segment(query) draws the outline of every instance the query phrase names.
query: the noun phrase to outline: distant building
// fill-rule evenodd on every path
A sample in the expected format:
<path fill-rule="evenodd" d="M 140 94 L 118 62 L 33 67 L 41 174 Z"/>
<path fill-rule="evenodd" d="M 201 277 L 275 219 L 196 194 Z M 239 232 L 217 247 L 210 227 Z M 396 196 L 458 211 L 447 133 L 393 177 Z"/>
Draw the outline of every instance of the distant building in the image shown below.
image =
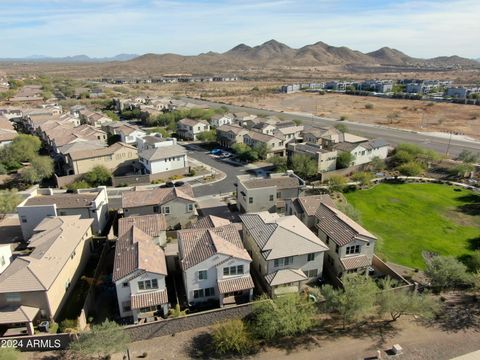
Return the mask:
<path fill-rule="evenodd" d="M 287 94 L 296 92 L 300 91 L 301 87 L 300 84 L 291 84 L 289 85 L 285 85 L 281 86 L 280 91 Z"/>
<path fill-rule="evenodd" d="M 186 140 L 191 140 L 195 141 L 198 140 L 197 136 L 201 133 L 210 130 L 210 126 L 208 122 L 204 120 L 197 120 L 185 118 L 177 122 L 177 135 L 182 138 Z"/>
<path fill-rule="evenodd" d="M 228 114 L 218 114 L 213 116 L 210 121 L 210 125 L 213 127 L 217 128 L 223 125 L 231 125 L 233 121 L 234 117 L 232 114 L 226 113 Z"/>
<path fill-rule="evenodd" d="M 336 170 L 337 152 L 336 150 L 328 150 L 324 149 L 319 145 L 315 144 L 303 143 L 295 143 L 287 145 L 287 155 L 290 160 L 296 155 L 305 155 L 310 157 L 315 160 L 315 162 L 317 165 L 317 171 L 318 173 Z"/>

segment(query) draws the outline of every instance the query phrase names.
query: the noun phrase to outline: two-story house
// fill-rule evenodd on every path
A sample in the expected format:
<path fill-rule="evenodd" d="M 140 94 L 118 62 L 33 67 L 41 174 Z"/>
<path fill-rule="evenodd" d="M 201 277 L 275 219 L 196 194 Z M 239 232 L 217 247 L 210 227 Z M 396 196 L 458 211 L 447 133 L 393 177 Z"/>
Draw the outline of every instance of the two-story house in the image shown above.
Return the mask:
<path fill-rule="evenodd" d="M 16 257 L 0 276 L 0 324 L 9 327 L 26 326 L 29 335 L 34 335 L 34 324 L 41 319 L 56 320 L 75 286 L 76 282 L 82 274 L 90 256 L 92 234 L 91 229 L 92 219 L 82 219 L 78 216 L 46 217 L 35 229 L 34 234 L 27 245 L 31 251 L 28 255 Z"/>
<path fill-rule="evenodd" d="M 248 132 L 248 130 L 242 127 L 235 125 L 222 125 L 216 129 L 216 134 L 217 142 L 222 146 L 227 148 L 231 148 L 234 144 L 239 143 L 243 143 L 243 138 Z"/>
<path fill-rule="evenodd" d="M 115 284 L 118 304 L 121 318 L 132 317 L 135 324 L 141 319 L 158 315 L 163 316 L 168 315 L 168 295 L 165 282 L 167 270 L 165 254 L 162 248 L 154 242 L 153 238 L 134 224 L 127 231 L 120 233 L 116 242 L 115 255 L 112 280 Z"/>
<path fill-rule="evenodd" d="M 123 213 L 125 217 L 137 215 L 164 214 L 167 222 L 167 228 L 173 228 L 184 227 L 196 221 L 198 214 L 195 205 L 195 201 L 192 187 L 188 183 L 179 187 L 167 188 L 159 188 L 146 190 L 132 191 L 127 191 L 122 193 L 122 203 Z"/>
<path fill-rule="evenodd" d="M 304 224 L 295 216 L 287 216 L 281 217 L 277 214 L 264 212 L 239 215 L 243 225 L 243 238 L 244 244 L 253 261 L 252 267 L 257 273 L 272 296 L 299 291 L 308 282 L 322 276 L 324 252 L 329 248 Z"/>
<path fill-rule="evenodd" d="M 139 161 L 142 167 L 142 173 L 149 174 L 156 174 L 168 171 L 183 169 L 187 169 L 188 165 L 187 152 L 185 148 L 179 145 L 172 145 L 170 146 L 166 146 L 150 149 L 143 150 L 139 152 Z"/>
<path fill-rule="evenodd" d="M 137 139 L 137 147 L 139 151 L 150 149 L 152 149 L 169 146 L 177 144 L 177 138 L 165 138 L 159 133 L 153 133 L 143 137 Z"/>
<path fill-rule="evenodd" d="M 316 214 L 319 207 L 321 203 L 325 203 L 331 207 L 335 207 L 335 204 L 331 197 L 327 194 L 322 194 L 320 195 L 302 196 L 289 199 L 285 199 L 285 215 L 294 215 L 298 217 L 307 227 L 316 233 L 317 231 L 316 227 L 317 221 Z"/>
<path fill-rule="evenodd" d="M 306 183 L 289 169 L 285 174 L 278 173 L 278 174 L 273 173 L 266 177 L 252 177 L 249 175 L 241 175 L 237 176 L 237 181 L 234 185 L 236 189 L 237 208 L 242 212 L 255 212 L 264 211 L 275 212 L 279 211 L 283 212 L 285 199 L 288 199 L 300 196 L 305 184 Z"/>
<path fill-rule="evenodd" d="M 184 118 L 177 122 L 177 135 L 183 139 L 196 141 L 198 134 L 210 130 L 210 124 L 205 120 Z"/>
<path fill-rule="evenodd" d="M 34 233 L 34 229 L 47 217 L 73 215 L 79 215 L 81 219 L 93 219 L 92 229 L 95 234 L 99 234 L 104 230 L 108 220 L 108 197 L 105 185 L 101 186 L 96 189 L 79 189 L 77 193 L 58 192 L 54 193 L 52 189 L 45 189 L 33 188 L 30 192 L 29 197 L 22 202 L 17 207 L 17 211 L 24 240 L 28 240 Z"/>
<path fill-rule="evenodd" d="M 325 266 L 331 274 L 340 278 L 343 274 L 354 272 L 368 273 L 368 268 L 371 266 L 374 253 L 374 249 L 377 238 L 342 212 L 322 201 L 316 212 L 318 235 L 328 246 L 328 251 L 326 255 Z"/>
<path fill-rule="evenodd" d="M 151 236 L 155 244 L 163 246 L 167 243 L 166 234 L 167 226 L 166 219 L 164 214 L 151 214 L 153 215 L 131 216 L 118 219 L 118 237 L 130 230 L 134 226 L 135 226 L 142 231 Z"/>
<path fill-rule="evenodd" d="M 105 123 L 102 127 L 105 131 L 111 135 L 115 135 L 119 136 L 122 143 L 129 144 L 136 144 L 138 139 L 143 137 L 148 134 L 137 126 L 123 122 L 116 122 Z"/>
<path fill-rule="evenodd" d="M 375 158 L 386 159 L 390 148 L 388 144 L 384 140 L 380 139 L 376 139 L 363 142 L 357 143 L 342 142 L 337 144 L 333 147 L 338 153 L 343 152 L 349 152 L 353 157 L 352 166 L 360 165 L 365 164 L 371 162 Z"/>
<path fill-rule="evenodd" d="M 336 150 L 331 150 L 323 149 L 321 145 L 316 144 L 304 143 L 291 143 L 287 145 L 287 157 L 289 158 L 290 162 L 295 155 L 304 155 L 308 156 L 314 160 L 316 164 L 318 173 L 336 170 L 337 157 L 338 155 Z"/>
<path fill-rule="evenodd" d="M 233 121 L 234 117 L 232 114 L 226 113 L 228 114 L 218 114 L 211 117 L 210 124 L 211 126 L 217 128 L 223 125 L 231 125 Z"/>
<path fill-rule="evenodd" d="M 243 246 L 239 231 L 242 229 L 238 224 L 230 224 L 222 226 L 181 230 L 177 232 L 177 236 L 179 247 L 179 257 L 188 301 L 189 305 L 210 301 L 217 301 L 221 307 L 227 304 L 249 301 L 252 297 L 254 285 L 250 273 L 250 266 L 251 258 Z"/>
<path fill-rule="evenodd" d="M 243 136 L 243 143 L 253 148 L 257 146 L 264 145 L 267 147 L 267 158 L 274 156 L 285 156 L 285 139 L 282 134 L 270 135 L 266 134 L 256 131 L 250 131 Z"/>

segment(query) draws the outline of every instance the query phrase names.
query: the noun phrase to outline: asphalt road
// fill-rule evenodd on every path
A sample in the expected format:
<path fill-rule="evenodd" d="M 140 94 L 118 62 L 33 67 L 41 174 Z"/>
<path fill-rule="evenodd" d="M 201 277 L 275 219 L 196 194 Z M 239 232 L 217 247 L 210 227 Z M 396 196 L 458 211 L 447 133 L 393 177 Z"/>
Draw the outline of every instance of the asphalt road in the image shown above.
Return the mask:
<path fill-rule="evenodd" d="M 414 143 L 434 150 L 445 155 L 448 150 L 448 155 L 453 157 L 457 155 L 464 149 L 475 152 L 480 152 L 480 142 L 476 142 L 463 140 L 444 138 L 412 131 L 373 125 L 356 123 L 354 122 L 345 121 L 341 122 L 346 125 L 350 131 L 357 135 L 372 138 L 382 138 L 392 145 L 403 143 Z M 287 120 L 292 120 L 297 119 L 302 120 L 303 124 L 315 127 L 319 127 L 330 126 L 338 124 L 338 120 L 323 118 L 311 115 L 292 114 L 274 111 L 224 104 L 213 102 L 188 98 L 188 101 L 213 107 L 225 106 L 232 112 L 246 111 L 255 114 L 279 116 Z"/>

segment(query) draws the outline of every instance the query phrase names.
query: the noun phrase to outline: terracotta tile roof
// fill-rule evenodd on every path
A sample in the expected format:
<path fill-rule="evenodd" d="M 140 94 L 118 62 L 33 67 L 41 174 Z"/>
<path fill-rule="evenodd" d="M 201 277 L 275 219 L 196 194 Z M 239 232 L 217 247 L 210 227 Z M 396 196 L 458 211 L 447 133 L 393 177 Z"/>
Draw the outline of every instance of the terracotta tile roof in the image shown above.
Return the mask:
<path fill-rule="evenodd" d="M 24 206 L 30 206 L 49 205 L 56 204 L 58 209 L 73 208 L 89 208 L 98 195 L 98 193 L 85 193 L 75 194 L 66 193 L 62 194 L 46 195 L 41 195 L 30 198 L 25 202 Z"/>
<path fill-rule="evenodd" d="M 272 141 L 284 140 L 284 138 L 261 133 L 262 132 L 254 131 L 249 131 L 248 133 L 243 136 L 245 137 L 249 137 L 254 140 L 260 142 L 264 142 L 266 143 Z"/>
<path fill-rule="evenodd" d="M 167 275 L 167 269 L 164 250 L 161 247 L 155 244 L 153 238 L 134 225 L 129 230 L 118 237 L 115 250 L 115 256 L 112 279 L 114 282 L 119 280 L 138 270 L 146 272 L 150 272 L 158 274 Z"/>
<path fill-rule="evenodd" d="M 198 229 L 199 228 L 212 228 L 219 227 L 230 224 L 231 222 L 227 219 L 211 215 L 209 215 L 199 219 L 196 223 L 192 225 L 192 228 Z"/>
<path fill-rule="evenodd" d="M 133 294 L 131 296 L 131 309 L 139 309 L 152 306 L 159 305 L 168 304 L 168 295 L 166 289 L 161 289 L 163 290 L 159 290 Z"/>
<path fill-rule="evenodd" d="M 309 278 L 304 273 L 301 269 L 282 269 L 272 273 L 265 275 L 265 279 L 270 286 L 274 286 L 286 284 L 294 282 L 303 281 Z"/>
<path fill-rule="evenodd" d="M 244 134 L 248 133 L 248 130 L 239 126 L 225 124 L 217 128 L 217 132 L 231 132 L 237 135 L 244 133 Z"/>
<path fill-rule="evenodd" d="M 190 184 L 186 183 L 180 187 L 168 188 L 159 188 L 148 190 L 122 192 L 122 208 L 128 208 L 164 204 L 175 199 L 179 198 L 194 202 L 195 201 L 194 197 L 193 190 Z"/>
<path fill-rule="evenodd" d="M 325 203 L 331 207 L 335 207 L 335 203 L 327 193 L 322 195 L 304 196 L 292 199 L 293 202 L 297 203 L 305 213 L 309 216 L 313 216 L 316 214 L 317 210 L 321 203 Z"/>
<path fill-rule="evenodd" d="M 152 237 L 158 237 L 161 233 L 167 229 L 167 226 L 164 214 L 153 214 L 151 215 L 135 216 L 131 216 L 124 218 L 120 218 L 118 222 L 118 236 L 122 235 L 128 231 L 130 231 L 133 226 L 135 226 L 147 234 Z"/>
<path fill-rule="evenodd" d="M 0 286 L 1 292 L 18 292 L 43 291 L 50 288 L 59 274 L 63 269 L 74 251 L 83 240 L 84 235 L 92 225 L 93 219 L 80 219 L 80 215 L 72 216 L 46 217 L 34 230 L 35 232 L 29 242 L 29 247 L 35 248 L 29 256 L 18 256 L 5 270 L 0 276 Z"/>
<path fill-rule="evenodd" d="M 0 309 L 0 324 L 12 324 L 23 323 L 33 321 L 40 310 L 39 308 L 20 305 L 22 306 L 7 306 Z"/>
<path fill-rule="evenodd" d="M 73 161 L 85 159 L 101 157 L 113 154 L 123 148 L 127 148 L 129 149 L 136 150 L 136 148 L 130 145 L 118 142 L 110 146 L 100 149 L 80 151 L 76 151 L 69 154 Z"/>
<path fill-rule="evenodd" d="M 322 252 L 328 250 L 327 246 L 304 224 L 295 215 L 281 217 L 276 214 L 271 214 L 267 212 L 253 213 L 240 215 L 241 220 L 245 228 L 253 238 L 265 259 L 269 260 L 283 257 L 300 255 L 317 252 Z"/>
<path fill-rule="evenodd" d="M 184 270 L 196 265 L 217 254 L 221 254 L 232 257 L 250 261 L 251 259 L 248 253 L 244 248 L 240 235 L 238 225 L 230 224 L 221 227 L 206 229 L 195 229 L 181 230 L 177 231 L 177 237 L 179 245 L 181 265 Z"/>
<path fill-rule="evenodd" d="M 357 239 L 365 238 L 376 239 L 376 237 L 369 232 L 340 211 L 339 210 L 324 203 L 321 203 L 315 215 L 318 220 L 317 228 L 319 229 L 331 238 L 338 246 L 344 246 Z"/>
<path fill-rule="evenodd" d="M 250 274 L 246 276 L 236 277 L 235 278 L 218 280 L 217 282 L 219 291 L 222 294 L 238 291 L 241 291 L 254 288 L 254 284 Z"/>
<path fill-rule="evenodd" d="M 350 270 L 367 267 L 371 265 L 371 262 L 366 255 L 358 255 L 356 256 L 351 256 L 343 258 L 340 259 L 342 266 L 345 270 Z"/>

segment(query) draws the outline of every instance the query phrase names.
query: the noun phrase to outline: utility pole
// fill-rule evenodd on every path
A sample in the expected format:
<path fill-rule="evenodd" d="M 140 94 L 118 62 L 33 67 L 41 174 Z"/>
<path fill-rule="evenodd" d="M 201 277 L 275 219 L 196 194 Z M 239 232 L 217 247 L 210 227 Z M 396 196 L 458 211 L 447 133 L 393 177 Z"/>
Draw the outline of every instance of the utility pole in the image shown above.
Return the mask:
<path fill-rule="evenodd" d="M 445 155 L 448 156 L 449 150 L 451 144 L 452 136 L 452 132 L 450 132 L 449 140 L 446 151 Z"/>

